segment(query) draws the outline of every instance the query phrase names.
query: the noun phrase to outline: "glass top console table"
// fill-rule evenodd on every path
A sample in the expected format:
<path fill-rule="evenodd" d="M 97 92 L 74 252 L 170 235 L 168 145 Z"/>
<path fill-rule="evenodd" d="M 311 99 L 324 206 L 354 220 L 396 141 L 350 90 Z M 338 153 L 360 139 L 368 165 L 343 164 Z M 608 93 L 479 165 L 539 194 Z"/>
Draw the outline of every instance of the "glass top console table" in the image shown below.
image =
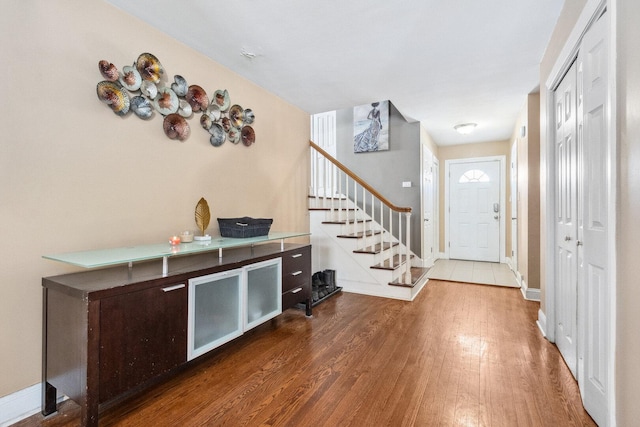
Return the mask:
<path fill-rule="evenodd" d="M 167 277 L 168 271 L 168 257 L 217 251 L 220 259 L 224 249 L 247 246 L 280 240 L 281 244 L 281 250 L 284 250 L 284 240 L 291 238 L 309 236 L 309 232 L 274 232 L 264 236 L 245 238 L 238 238 L 214 237 L 210 240 L 204 241 L 197 241 L 173 245 L 168 242 L 164 243 L 126 247 L 72 252 L 59 254 L 43 255 L 43 258 L 61 262 L 85 268 L 95 268 L 127 264 L 132 268 L 133 262 L 145 261 L 157 259 L 163 259 L 162 275 Z"/>

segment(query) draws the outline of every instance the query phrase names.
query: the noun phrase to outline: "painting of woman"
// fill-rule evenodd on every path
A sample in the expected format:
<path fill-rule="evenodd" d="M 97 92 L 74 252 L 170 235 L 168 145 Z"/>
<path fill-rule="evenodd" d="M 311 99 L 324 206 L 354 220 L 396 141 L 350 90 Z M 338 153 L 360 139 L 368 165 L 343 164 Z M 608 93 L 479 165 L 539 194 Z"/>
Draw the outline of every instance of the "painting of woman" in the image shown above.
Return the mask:
<path fill-rule="evenodd" d="M 354 107 L 354 152 L 366 152 L 388 150 L 388 101 L 376 102 L 362 106 Z"/>

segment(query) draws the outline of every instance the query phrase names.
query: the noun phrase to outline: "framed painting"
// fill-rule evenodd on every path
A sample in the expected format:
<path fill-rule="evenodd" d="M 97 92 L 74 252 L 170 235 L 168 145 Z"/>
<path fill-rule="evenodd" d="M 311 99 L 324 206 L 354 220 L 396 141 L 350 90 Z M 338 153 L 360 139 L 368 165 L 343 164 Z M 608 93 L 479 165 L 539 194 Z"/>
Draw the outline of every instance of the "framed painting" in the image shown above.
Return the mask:
<path fill-rule="evenodd" d="M 389 101 L 387 100 L 358 106 L 354 107 L 353 113 L 354 137 L 354 152 L 357 153 L 389 150 Z"/>

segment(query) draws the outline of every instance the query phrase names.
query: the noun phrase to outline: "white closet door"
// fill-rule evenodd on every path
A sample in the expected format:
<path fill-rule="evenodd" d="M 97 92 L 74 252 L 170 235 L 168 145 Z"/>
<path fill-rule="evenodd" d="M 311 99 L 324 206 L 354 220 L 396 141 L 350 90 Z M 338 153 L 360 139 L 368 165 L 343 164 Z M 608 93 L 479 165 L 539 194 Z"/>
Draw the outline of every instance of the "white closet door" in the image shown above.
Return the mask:
<path fill-rule="evenodd" d="M 580 309 L 578 318 L 580 333 L 579 381 L 585 408 L 600 427 L 608 425 L 609 417 L 608 397 L 614 392 L 611 388 L 611 356 L 612 340 L 610 330 L 612 285 L 610 281 L 610 267 L 608 263 L 608 246 L 611 220 L 608 214 L 609 189 L 614 178 L 609 175 L 608 134 L 608 33 L 608 14 L 604 14 L 586 33 L 582 43 L 579 60 L 583 67 L 583 115 L 582 138 L 583 158 L 581 163 L 583 187 L 581 193 L 582 227 L 581 250 L 582 260 L 579 279 L 579 295 Z"/>
<path fill-rule="evenodd" d="M 577 370 L 577 257 L 577 218 L 578 214 L 577 191 L 577 103 L 576 99 L 577 65 L 574 63 L 555 92 L 555 122 L 556 130 L 555 145 L 557 189 L 555 224 L 556 230 L 555 249 L 556 279 L 556 344 L 575 378 Z"/>

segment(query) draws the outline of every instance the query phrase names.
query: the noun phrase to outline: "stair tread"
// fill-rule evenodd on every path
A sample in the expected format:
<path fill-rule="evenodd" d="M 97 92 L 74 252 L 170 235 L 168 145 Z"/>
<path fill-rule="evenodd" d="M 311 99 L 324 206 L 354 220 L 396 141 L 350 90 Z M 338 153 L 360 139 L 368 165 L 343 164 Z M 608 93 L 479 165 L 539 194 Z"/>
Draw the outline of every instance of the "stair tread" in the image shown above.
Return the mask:
<path fill-rule="evenodd" d="M 338 196 L 320 196 L 308 195 L 309 198 L 313 199 L 317 199 L 336 200 L 346 200 L 346 196 L 342 195 Z"/>
<path fill-rule="evenodd" d="M 349 234 L 339 235 L 336 237 L 341 238 L 356 238 L 369 237 L 371 236 L 380 234 L 382 232 L 375 230 L 377 231 L 370 231 L 353 233 Z"/>
<path fill-rule="evenodd" d="M 323 221 L 322 224 L 334 224 L 345 225 L 349 224 L 354 223 L 354 222 L 359 224 L 363 223 L 367 223 L 372 221 L 371 219 L 367 219 L 363 220 L 361 219 L 357 219 L 359 220 L 351 221 L 347 222 L 346 220 L 334 221 Z"/>
<path fill-rule="evenodd" d="M 319 206 L 321 207 L 308 207 L 308 210 L 313 211 L 331 211 L 331 207 Z M 357 209 L 353 208 L 343 208 L 340 210 L 345 211 L 354 211 Z M 338 209 L 334 207 L 333 210 L 335 211 L 339 210 Z"/>
<path fill-rule="evenodd" d="M 391 261 L 387 259 L 381 263 L 370 267 L 373 269 L 395 270 L 405 262 L 406 255 L 402 254 L 396 254 Z M 412 254 L 409 258 L 413 258 Z"/>
<path fill-rule="evenodd" d="M 373 254 L 377 254 L 383 251 L 399 245 L 399 242 L 384 242 L 382 248 L 381 247 L 382 245 L 379 243 L 359 249 L 352 251 L 355 253 Z"/>
<path fill-rule="evenodd" d="M 408 287 L 413 288 L 424 279 L 428 272 L 430 268 L 415 267 L 410 268 L 411 280 L 411 284 L 404 283 L 403 279 L 406 273 L 399 278 L 389 283 L 389 285 L 393 286 Z"/>

